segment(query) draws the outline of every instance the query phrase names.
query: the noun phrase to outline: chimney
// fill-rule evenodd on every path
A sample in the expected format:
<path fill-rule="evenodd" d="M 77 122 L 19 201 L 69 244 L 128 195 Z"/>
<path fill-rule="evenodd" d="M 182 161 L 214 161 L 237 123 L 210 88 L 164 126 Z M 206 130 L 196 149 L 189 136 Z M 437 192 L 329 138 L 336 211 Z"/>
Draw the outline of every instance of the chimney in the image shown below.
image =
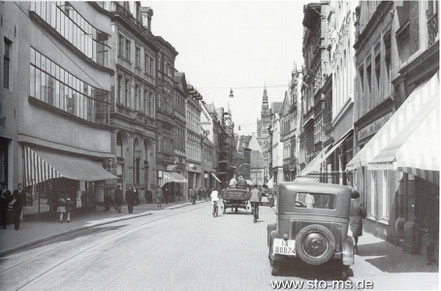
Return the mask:
<path fill-rule="evenodd" d="M 151 31 L 151 22 L 153 14 L 153 10 L 149 7 L 141 7 L 140 11 L 142 24 L 144 28 L 146 28 L 150 33 Z"/>

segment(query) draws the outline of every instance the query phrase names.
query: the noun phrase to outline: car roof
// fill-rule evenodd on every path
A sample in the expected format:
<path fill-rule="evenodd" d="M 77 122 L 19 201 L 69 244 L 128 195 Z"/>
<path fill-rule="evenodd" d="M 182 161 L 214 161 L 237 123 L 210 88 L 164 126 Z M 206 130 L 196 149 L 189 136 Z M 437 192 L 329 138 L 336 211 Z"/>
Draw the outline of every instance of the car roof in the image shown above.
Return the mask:
<path fill-rule="evenodd" d="M 351 194 L 351 188 L 347 186 L 340 185 L 327 183 L 322 183 L 300 182 L 283 182 L 279 184 L 279 189 L 280 193 L 284 189 L 289 191 L 304 192 L 320 193 L 337 194 L 335 195 L 342 194 Z"/>

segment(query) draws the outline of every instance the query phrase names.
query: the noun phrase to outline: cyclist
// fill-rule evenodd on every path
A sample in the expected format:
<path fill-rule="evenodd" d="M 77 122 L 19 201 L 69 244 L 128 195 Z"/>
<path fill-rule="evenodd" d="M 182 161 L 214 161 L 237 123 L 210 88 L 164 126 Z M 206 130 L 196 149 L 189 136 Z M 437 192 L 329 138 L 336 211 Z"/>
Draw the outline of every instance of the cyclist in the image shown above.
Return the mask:
<path fill-rule="evenodd" d="M 218 206 L 219 197 L 218 196 L 218 191 L 214 188 L 213 187 L 211 194 L 210 194 L 212 205 L 213 203 L 213 217 L 215 213 L 217 213 L 216 209 Z"/>
<path fill-rule="evenodd" d="M 250 201 L 253 212 L 257 219 L 259 218 L 259 205 L 261 197 L 261 192 L 258 188 L 257 185 L 253 185 L 253 189 L 251 190 L 251 194 Z"/>

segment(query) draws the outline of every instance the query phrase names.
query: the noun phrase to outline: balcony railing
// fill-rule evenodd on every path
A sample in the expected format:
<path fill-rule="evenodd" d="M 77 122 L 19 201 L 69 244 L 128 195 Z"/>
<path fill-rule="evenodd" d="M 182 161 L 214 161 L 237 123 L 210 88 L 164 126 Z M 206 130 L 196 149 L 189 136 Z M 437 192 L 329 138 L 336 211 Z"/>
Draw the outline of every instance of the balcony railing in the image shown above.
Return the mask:
<path fill-rule="evenodd" d="M 430 47 L 436 40 L 438 36 L 438 13 L 435 13 L 428 21 L 428 46 Z"/>

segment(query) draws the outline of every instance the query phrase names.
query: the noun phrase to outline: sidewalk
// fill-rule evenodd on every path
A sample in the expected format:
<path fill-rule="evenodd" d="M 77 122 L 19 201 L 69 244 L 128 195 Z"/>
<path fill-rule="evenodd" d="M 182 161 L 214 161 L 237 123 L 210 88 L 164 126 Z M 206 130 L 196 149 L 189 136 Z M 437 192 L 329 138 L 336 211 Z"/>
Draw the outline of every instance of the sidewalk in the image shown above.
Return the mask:
<path fill-rule="evenodd" d="M 439 270 L 438 265 L 426 265 L 426 257 L 423 255 L 412 255 L 404 252 L 401 247 L 398 247 L 372 235 L 371 233 L 364 232 L 362 237 L 360 237 L 358 246 L 359 254 L 355 256 L 355 263 L 351 268 L 355 276 L 349 278 L 355 283 L 362 280 L 368 280 L 372 281 L 376 290 L 438 290 L 439 280 Z"/>
<path fill-rule="evenodd" d="M 38 220 L 26 221 L 26 216 L 20 225 L 20 229 L 16 231 L 13 224 L 9 224 L 6 229 L 0 229 L 0 257 L 16 251 L 36 245 L 57 237 L 73 233 L 94 227 L 112 223 L 117 221 L 121 221 L 149 215 L 158 211 L 167 210 L 171 210 L 192 205 L 187 201 L 170 202 L 159 209 L 156 204 L 145 204 L 134 206 L 134 214 L 128 214 L 127 206 L 123 206 L 122 213 L 118 213 L 113 209 L 104 212 L 102 207 L 97 207 L 97 209 L 82 213 L 77 215 L 72 214 L 70 223 L 59 223 L 58 217 L 48 218 L 43 218 Z M 197 201 L 197 203 L 202 203 L 205 201 Z"/>

